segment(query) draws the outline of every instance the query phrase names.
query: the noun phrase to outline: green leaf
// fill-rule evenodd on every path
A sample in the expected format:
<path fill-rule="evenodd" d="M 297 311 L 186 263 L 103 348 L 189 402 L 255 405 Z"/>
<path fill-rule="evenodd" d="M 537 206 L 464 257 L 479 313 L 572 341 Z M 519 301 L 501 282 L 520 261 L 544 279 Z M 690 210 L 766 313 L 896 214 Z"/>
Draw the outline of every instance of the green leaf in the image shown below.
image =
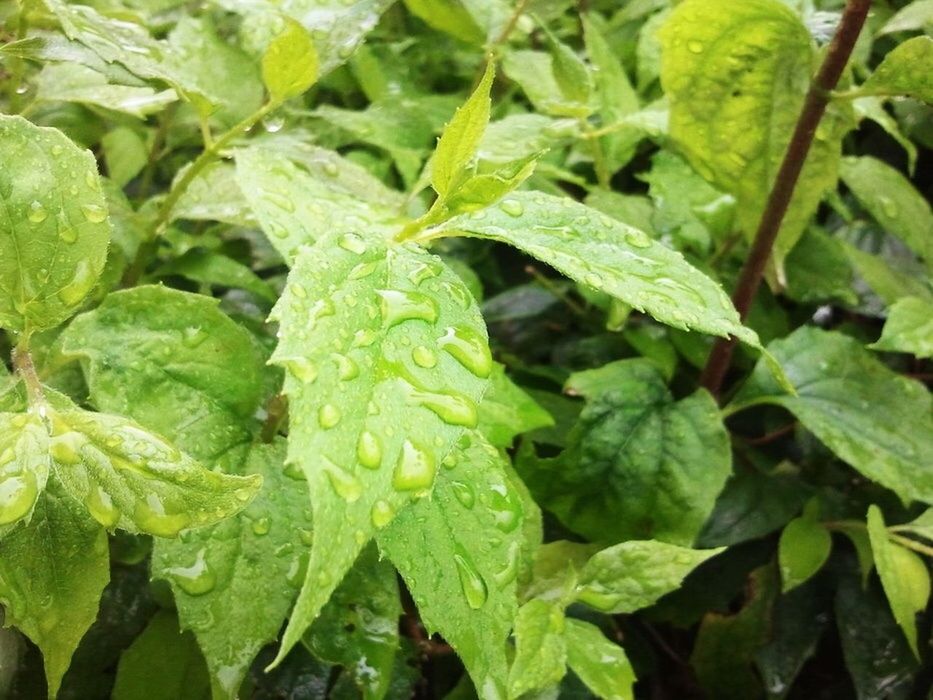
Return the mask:
<path fill-rule="evenodd" d="M 261 65 L 262 79 L 273 102 L 280 103 L 302 94 L 316 82 L 319 74 L 318 56 L 310 33 L 294 19 L 285 18 L 283 30 L 272 40 L 262 57 Z"/>
<path fill-rule="evenodd" d="M 235 167 L 230 162 L 216 161 L 208 165 L 196 175 L 180 197 L 171 214 L 173 219 L 183 219 L 201 221 L 216 221 L 238 226 L 254 227 L 256 223 L 247 200 L 239 184 Z"/>
<path fill-rule="evenodd" d="M 556 74 L 555 58 L 553 54 L 534 50 L 515 50 L 506 54 L 502 63 L 505 74 L 512 80 L 518 83 L 538 112 L 548 115 L 579 118 L 587 116 L 591 111 L 590 105 L 577 102 L 574 98 L 568 99 Z"/>
<path fill-rule="evenodd" d="M 897 11 L 878 31 L 879 35 L 891 33 L 918 30 L 928 30 L 933 28 L 933 0 L 914 0 Z"/>
<path fill-rule="evenodd" d="M 259 476 L 241 477 L 210 471 L 163 439 L 124 417 L 80 410 L 62 397 L 56 408 L 47 410 L 51 431 L 50 451 L 56 475 L 67 494 L 85 506 L 92 518 L 108 529 L 118 528 L 130 532 L 141 532 L 163 537 L 174 537 L 183 529 L 213 524 L 236 513 L 248 504 L 258 491 L 262 480 Z"/>
<path fill-rule="evenodd" d="M 20 521 L 28 525 L 41 494 L 44 490 L 48 479 L 50 464 L 48 449 L 48 435 L 40 417 L 34 413 L 0 413 L 0 537 Z"/>
<path fill-rule="evenodd" d="M 525 604 L 519 609 L 515 622 L 515 657 L 509 675 L 508 698 L 517 698 L 526 693 L 547 688 L 560 681 L 566 672 L 567 646 L 564 632 L 565 628 L 564 607 L 562 603 L 535 598 Z"/>
<path fill-rule="evenodd" d="M 929 300 L 917 297 L 905 297 L 898 300 L 889 310 L 889 315 L 882 332 L 881 339 L 869 346 L 877 350 L 911 353 L 919 358 L 933 358 L 933 304 Z"/>
<path fill-rule="evenodd" d="M 461 657 L 482 700 L 493 700 L 505 694 L 507 672 L 506 641 L 517 611 L 516 580 L 522 562 L 524 523 L 530 515 L 522 503 L 522 496 L 502 457 L 475 430 L 463 436 L 440 470 L 431 498 L 420 499 L 403 511 L 376 537 L 381 550 L 399 569 L 429 632 L 437 630 Z"/>
<path fill-rule="evenodd" d="M 0 175 L 0 201 L 6 213 L 0 226 L 0 326 L 16 331 L 31 331 L 54 327 L 69 317 L 94 287 L 103 269 L 110 236 L 110 224 L 95 161 L 90 152 L 79 148 L 57 129 L 37 127 L 19 116 L 0 116 L 0 159 L 5 164 Z"/>
<path fill-rule="evenodd" d="M 868 510 L 867 525 L 876 567 L 893 614 L 896 621 L 903 631 L 914 654 L 920 659 L 915 615 L 925 610 L 929 601 L 931 587 L 930 576 L 924 561 L 913 552 L 889 540 L 881 510 L 873 504 Z"/>
<path fill-rule="evenodd" d="M 918 36 L 901 43 L 888 53 L 881 63 L 863 84 L 857 90 L 858 94 L 892 96 L 903 96 L 912 97 L 928 103 L 933 103 L 933 50 L 933 38 L 926 36 Z"/>
<path fill-rule="evenodd" d="M 633 612 L 651 605 L 665 594 L 677 589 L 685 577 L 695 568 L 708 559 L 722 552 L 725 548 L 695 550 L 651 540 L 643 541 L 632 540 L 602 550 L 591 557 L 581 572 L 576 594 L 578 600 L 602 612 L 614 614 Z"/>
<path fill-rule="evenodd" d="M 437 470 L 465 429 L 477 426 L 477 406 L 493 367 L 479 310 L 462 281 L 437 258 L 410 244 L 388 246 L 378 233 L 361 234 L 336 233 L 320 238 L 315 246 L 301 248 L 289 277 L 287 288 L 271 316 L 280 323 L 280 341 L 271 361 L 286 369 L 285 389 L 290 405 L 289 461 L 300 467 L 308 477 L 314 514 L 315 541 L 304 586 L 285 633 L 278 660 L 282 658 L 309 626 L 369 538 L 415 499 L 430 494 Z"/>
<path fill-rule="evenodd" d="M 207 250 L 199 249 L 189 251 L 183 255 L 170 261 L 158 270 L 158 275 L 179 275 L 202 284 L 243 289 L 268 302 L 273 302 L 278 298 L 272 287 L 247 266 L 227 256 Z"/>
<path fill-rule="evenodd" d="M 807 92 L 814 58 L 809 32 L 793 10 L 779 0 L 750 0 L 737 4 L 729 0 L 687 0 L 677 5 L 659 33 L 663 47 L 661 82 L 670 101 L 670 135 L 693 166 L 707 179 L 737 198 L 737 225 L 751 240 L 753 236 Z M 832 111 L 825 117 L 809 153 L 773 251 L 778 264 L 793 247 L 826 192 L 835 186 L 845 117 Z"/>
<path fill-rule="evenodd" d="M 615 542 L 627 539 L 651 538 L 687 546 L 692 544 L 709 515 L 731 471 L 731 450 L 729 438 L 713 398 L 702 390 L 676 403 L 658 369 L 646 359 L 616 361 L 598 369 L 573 374 L 564 388 L 570 393 L 584 396 L 588 401 L 570 438 L 571 445 L 562 455 L 551 460 L 542 460 L 523 472 L 540 502 L 572 530 L 595 541 Z"/>
<path fill-rule="evenodd" d="M 68 64 L 46 64 L 37 77 L 37 88 L 36 99 L 45 102 L 71 102 L 96 106 L 142 118 L 162 110 L 169 104 L 178 100 L 174 90 L 157 91 L 152 88 L 109 83 L 105 75 L 91 68 L 75 63 Z"/>
<path fill-rule="evenodd" d="M 502 448 L 510 447 L 516 436 L 539 428 L 553 425 L 554 421 L 546 411 L 508 377 L 503 366 L 498 363 L 494 363 L 488 388 L 479 407 L 479 420 L 478 429 L 494 446 Z"/>
<path fill-rule="evenodd" d="M 778 576 L 771 566 L 755 569 L 750 575 L 746 587 L 747 593 L 741 609 L 735 615 L 707 611 L 700 626 L 690 658 L 690 664 L 707 697 L 725 700 L 744 700 L 762 695 L 760 677 L 753 668 L 756 654 L 771 638 L 771 611 L 778 592 Z"/>
<path fill-rule="evenodd" d="M 96 618 L 101 594 L 109 579 L 107 536 L 104 529 L 89 518 L 81 506 L 63 494 L 54 476 L 37 504 L 31 522 L 0 539 L 0 601 L 6 612 L 6 623 L 15 625 L 39 647 L 43 655 L 50 697 L 54 697 L 78 643 Z"/>
<path fill-rule="evenodd" d="M 916 190 L 909 180 L 897 170 L 877 159 L 865 157 L 843 159 L 840 173 L 843 181 L 859 201 L 882 226 L 886 231 L 901 238 L 908 246 L 926 261 L 928 268 L 933 269 L 933 211 L 924 196 Z"/>
<path fill-rule="evenodd" d="M 109 178 L 117 187 L 122 188 L 141 172 L 148 162 L 149 149 L 141 136 L 133 128 L 120 126 L 113 129 L 103 136 L 101 142 Z"/>
<path fill-rule="evenodd" d="M 252 441 L 252 431 L 248 426 L 262 398 L 263 356 L 248 333 L 218 309 L 217 299 L 158 286 L 144 286 L 110 294 L 96 310 L 77 317 L 62 335 L 64 353 L 81 357 L 93 403 L 102 411 L 131 417 L 146 427 L 167 436 L 197 458 L 212 464 L 236 447 Z"/>
<path fill-rule="evenodd" d="M 842 577 L 837 586 L 835 602 L 835 616 L 845 662 L 859 698 L 881 698 L 910 692 L 919 665 L 904 637 L 899 630 L 878 587 L 861 585 L 856 575 Z"/>
<path fill-rule="evenodd" d="M 819 522 L 808 517 L 799 517 L 786 524 L 779 541 L 778 556 L 782 581 L 782 592 L 786 593 L 811 578 L 823 566 L 830 554 L 832 543 L 830 534 Z"/>
<path fill-rule="evenodd" d="M 585 62 L 568 46 L 556 38 L 545 26 L 544 28 L 550 44 L 551 62 L 554 79 L 564 99 L 570 103 L 584 105 L 588 104 L 593 88 L 591 75 Z"/>
<path fill-rule="evenodd" d="M 867 96 L 853 99 L 852 105 L 858 119 L 869 119 L 879 126 L 904 149 L 907 157 L 907 170 L 912 176 L 915 170 L 918 156 L 917 147 L 902 130 L 898 122 L 885 108 L 883 99 L 875 96 Z"/>
<path fill-rule="evenodd" d="M 933 453 L 933 430 L 930 395 L 920 383 L 897 375 L 882 364 L 858 342 L 841 334 L 802 326 L 787 338 L 770 343 L 769 349 L 781 364 L 797 391 L 797 396 L 786 395 L 777 387 L 766 366 L 760 361 L 749 380 L 741 389 L 728 410 L 733 413 L 746 406 L 768 403 L 782 406 L 791 412 L 830 449 L 864 475 L 891 489 L 905 501 L 915 499 L 933 503 L 933 468 L 925 457 Z"/>
<path fill-rule="evenodd" d="M 392 677 L 392 670 L 399 644 L 399 618 L 402 612 L 395 569 L 388 561 L 380 560 L 375 545 L 366 548 L 305 636 L 306 644 L 316 657 L 341 666 L 353 677 L 365 700 L 379 700 L 387 694 Z"/>
<path fill-rule="evenodd" d="M 467 169 L 474 157 L 489 120 L 491 105 L 489 93 L 495 74 L 495 62 L 489 61 L 481 81 L 467 100 L 456 112 L 445 128 L 443 133 L 437 144 L 432 163 L 432 185 L 440 197 L 444 198 L 452 192 L 464 178 Z"/>
<path fill-rule="evenodd" d="M 180 632 L 177 618 L 171 612 L 163 611 L 156 614 L 143 632 L 121 656 L 112 696 L 113 700 L 171 700 L 182 697 L 192 700 L 206 700 L 211 697 L 208 677 L 204 663 L 194 638 L 190 633 Z"/>
<path fill-rule="evenodd" d="M 742 326 L 729 299 L 720 286 L 688 264 L 680 254 L 650 239 L 646 234 L 574 201 L 540 193 L 519 191 L 513 193 L 497 206 L 468 215 L 461 215 L 423 233 L 424 238 L 462 234 L 507 243 L 543 261 L 575 280 L 616 297 L 668 324 L 724 336 L 730 334 L 754 346 L 758 341 L 754 332 Z"/>
<path fill-rule="evenodd" d="M 364 170 L 331 151 L 302 144 L 285 144 L 282 148 L 260 145 L 236 151 L 237 181 L 271 243 L 288 263 L 292 261 L 301 245 L 310 245 L 329 232 L 351 232 L 363 229 L 387 233 L 402 219 L 400 212 L 403 200 L 399 193 L 392 191 Z M 284 152 L 284 146 L 291 146 L 289 155 Z"/>
<path fill-rule="evenodd" d="M 933 300 L 933 293 L 924 276 L 902 269 L 898 269 L 881 256 L 867 253 L 850 244 L 844 244 L 845 253 L 860 276 L 879 297 L 888 305 L 892 305 L 904 296 L 915 296 Z"/>
<path fill-rule="evenodd" d="M 730 234 L 735 212 L 735 198 L 712 187 L 684 161 L 669 151 L 660 151 L 652 157 L 652 168 L 639 178 L 649 184 L 649 193 L 655 206 L 651 221 L 652 227 L 659 235 L 669 237 L 678 243 L 678 248 L 691 248 L 700 253 L 708 253 L 713 242 Z"/>
<path fill-rule="evenodd" d="M 445 32 L 458 39 L 476 46 L 482 46 L 486 38 L 485 33 L 477 24 L 463 4 L 455 0 L 404 0 L 405 7 L 414 15 L 421 19 L 431 27 L 440 31 Z"/>
<path fill-rule="evenodd" d="M 641 103 L 606 33 L 607 28 L 594 12 L 583 16 L 584 39 L 587 53 L 593 65 L 593 78 L 601 121 L 605 125 L 615 124 L 628 115 L 638 111 Z M 635 147 L 642 137 L 640 130 L 629 129 L 605 136 L 601 139 L 608 161 L 608 171 L 614 172 L 627 163 L 635 153 Z"/>
<path fill-rule="evenodd" d="M 844 244 L 839 240 L 816 228 L 810 228 L 805 232 L 786 259 L 787 295 L 797 301 L 805 303 L 824 302 L 837 300 L 851 306 L 858 304 L 858 296 L 853 289 L 852 265 L 849 260 Z"/>
<path fill-rule="evenodd" d="M 311 536 L 311 524 L 306 483 L 283 470 L 285 444 L 283 439 L 270 445 L 255 444 L 250 451 L 245 464 L 237 473 L 245 475 L 259 474 L 263 480 L 263 487 L 257 496 L 241 513 L 214 526 L 187 531 L 177 540 L 158 539 L 155 543 L 152 562 L 152 577 L 167 579 L 172 587 L 182 627 L 193 631 L 207 661 L 215 698 L 234 698 L 249 667 L 262 647 L 275 640 L 302 583 L 308 559 L 306 549 Z"/>
<path fill-rule="evenodd" d="M 609 641 L 598 627 L 589 623 L 573 619 L 567 619 L 566 626 L 567 661 L 570 667 L 594 694 L 607 700 L 633 700 L 634 696 L 633 686 L 636 679 L 634 671 L 622 647 Z"/>

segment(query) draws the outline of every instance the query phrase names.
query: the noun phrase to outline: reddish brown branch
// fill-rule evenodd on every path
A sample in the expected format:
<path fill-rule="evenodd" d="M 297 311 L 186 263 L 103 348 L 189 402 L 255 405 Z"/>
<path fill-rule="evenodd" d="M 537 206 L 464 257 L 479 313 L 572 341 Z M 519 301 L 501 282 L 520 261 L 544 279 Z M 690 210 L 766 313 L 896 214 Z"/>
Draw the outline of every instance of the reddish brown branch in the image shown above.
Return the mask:
<path fill-rule="evenodd" d="M 733 295 L 733 301 L 742 319 L 746 318 L 753 299 L 761 283 L 764 271 L 819 124 L 824 114 L 832 91 L 836 86 L 846 66 L 870 8 L 871 0 L 848 0 L 844 13 L 818 73 L 811 85 L 761 218 L 752 247 L 743 267 Z M 718 339 L 713 348 L 701 378 L 701 384 L 713 394 L 718 394 L 731 362 L 736 339 Z"/>

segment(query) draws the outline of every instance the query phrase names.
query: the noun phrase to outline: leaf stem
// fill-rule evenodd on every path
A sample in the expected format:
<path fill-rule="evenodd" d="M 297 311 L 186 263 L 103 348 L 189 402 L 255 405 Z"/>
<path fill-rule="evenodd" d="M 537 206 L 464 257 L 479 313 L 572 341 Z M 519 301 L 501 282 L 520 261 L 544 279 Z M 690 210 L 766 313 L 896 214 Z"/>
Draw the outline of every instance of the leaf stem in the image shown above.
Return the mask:
<path fill-rule="evenodd" d="M 871 5 L 871 0 L 848 0 L 841 19 L 823 62 L 807 93 L 804 104 L 770 193 L 756 233 L 754 242 L 742 270 L 732 298 L 742 320 L 746 318 L 753 299 L 760 285 L 767 263 L 816 132 L 834 90 L 847 64 Z M 701 378 L 701 384 L 714 395 L 718 394 L 730 365 L 736 341 L 730 338 L 716 341 Z"/>
<path fill-rule="evenodd" d="M 24 336 L 23 340 L 14 348 L 12 355 L 13 366 L 16 372 L 22 379 L 26 388 L 29 405 L 40 407 L 40 412 L 45 403 L 45 399 L 41 383 L 37 373 Z"/>
<path fill-rule="evenodd" d="M 494 54 L 499 47 L 506 42 L 511 34 L 514 30 L 521 16 L 524 12 L 530 0 L 518 0 L 512 14 L 500 33 L 488 46 L 487 53 Z"/>
<path fill-rule="evenodd" d="M 270 100 L 254 113 L 238 123 L 207 146 L 193 162 L 172 185 L 148 231 L 146 239 L 140 246 L 135 259 L 128 268 L 123 280 L 124 286 L 132 286 L 137 282 L 156 248 L 156 241 L 171 219 L 171 215 L 179 200 L 199 174 L 217 159 L 225 147 L 237 137 L 248 131 L 258 122 L 279 106 L 281 102 Z"/>
<path fill-rule="evenodd" d="M 933 558 L 933 547 L 928 546 L 910 538 L 893 533 L 889 528 L 888 535 L 888 539 L 906 548 Z"/>

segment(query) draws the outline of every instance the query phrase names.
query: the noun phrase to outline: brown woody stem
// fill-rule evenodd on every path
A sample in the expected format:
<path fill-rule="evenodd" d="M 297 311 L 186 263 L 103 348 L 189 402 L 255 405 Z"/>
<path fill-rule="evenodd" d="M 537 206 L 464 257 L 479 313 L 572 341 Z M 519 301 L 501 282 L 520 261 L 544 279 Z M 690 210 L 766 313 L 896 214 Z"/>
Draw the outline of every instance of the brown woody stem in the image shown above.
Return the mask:
<path fill-rule="evenodd" d="M 871 0 L 848 0 L 838 27 L 822 64 L 807 93 L 803 107 L 770 193 L 756 233 L 752 247 L 742 269 L 732 299 L 742 321 L 746 318 L 753 299 L 761 283 L 767 263 L 819 124 L 834 90 L 847 64 L 870 8 Z M 717 339 L 702 375 L 700 383 L 714 395 L 718 394 L 731 362 L 736 339 Z"/>

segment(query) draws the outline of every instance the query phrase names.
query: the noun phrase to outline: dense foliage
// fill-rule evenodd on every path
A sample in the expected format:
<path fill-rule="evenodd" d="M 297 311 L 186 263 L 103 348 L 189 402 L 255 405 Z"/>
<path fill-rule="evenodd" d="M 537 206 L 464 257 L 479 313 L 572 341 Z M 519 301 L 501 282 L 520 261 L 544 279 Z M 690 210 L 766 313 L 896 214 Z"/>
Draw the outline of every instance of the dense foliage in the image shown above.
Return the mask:
<path fill-rule="evenodd" d="M 933 549 L 933 431 L 928 380 L 933 344 L 933 217 L 929 203 L 933 122 L 933 2 L 877 0 L 818 127 L 747 319 L 729 301 L 811 85 L 841 18 L 840 0 L 128 0 L 0 0 L 0 622 L 0 696 L 14 698 L 483 698 L 924 698 L 932 676 L 929 560 Z M 703 389 L 701 374 L 716 336 L 740 341 L 722 391 Z"/>

